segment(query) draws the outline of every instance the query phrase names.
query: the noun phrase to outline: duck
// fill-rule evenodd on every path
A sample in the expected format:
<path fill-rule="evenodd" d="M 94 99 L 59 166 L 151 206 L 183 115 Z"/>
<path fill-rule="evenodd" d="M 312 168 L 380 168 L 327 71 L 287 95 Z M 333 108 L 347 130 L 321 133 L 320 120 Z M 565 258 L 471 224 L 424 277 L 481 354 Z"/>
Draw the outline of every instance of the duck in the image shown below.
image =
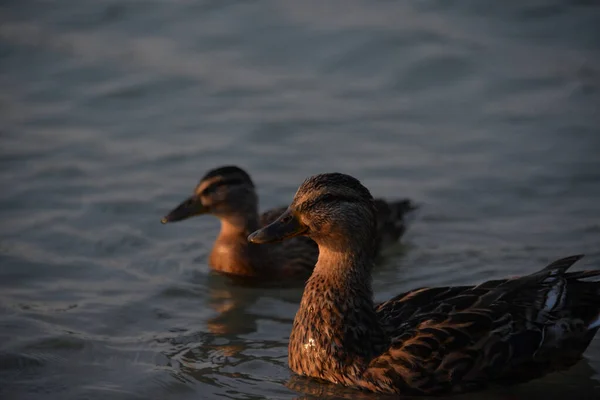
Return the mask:
<path fill-rule="evenodd" d="M 318 247 L 314 241 L 307 237 L 297 237 L 288 241 L 267 246 L 258 246 L 247 241 L 248 235 L 256 230 L 269 224 L 285 211 L 286 207 L 279 207 L 258 213 L 258 198 L 255 186 L 249 174 L 237 165 L 225 165 L 208 171 L 200 180 L 194 190 L 192 195 L 165 215 L 160 221 L 164 224 L 181 221 L 197 216 L 209 214 L 218 218 L 222 225 L 209 256 L 209 264 L 213 270 L 242 280 L 275 281 L 283 279 L 290 281 L 308 278 L 317 260 L 318 254 Z M 376 243 L 373 248 L 378 257 L 382 248 L 388 248 L 402 237 L 407 227 L 406 216 L 418 206 L 409 199 L 394 201 L 376 199 L 377 225 L 375 232 Z"/>
<path fill-rule="evenodd" d="M 339 172 L 310 176 L 301 185 L 287 210 L 273 222 L 249 235 L 248 240 L 258 245 L 288 240 L 300 236 L 309 237 L 318 245 L 319 253 L 317 262 L 305 285 L 300 305 L 294 319 L 288 345 L 288 365 L 295 374 L 376 393 L 413 396 L 426 395 L 445 395 L 480 390 L 493 385 L 517 384 L 541 377 L 551 372 L 565 370 L 579 361 L 600 326 L 600 282 L 593 280 L 600 275 L 599 270 L 567 271 L 584 256 L 576 255 L 556 260 L 533 274 L 489 281 L 474 285 L 418 288 L 398 295 L 382 303 L 374 304 L 371 280 L 377 211 L 371 193 L 355 178 Z"/>

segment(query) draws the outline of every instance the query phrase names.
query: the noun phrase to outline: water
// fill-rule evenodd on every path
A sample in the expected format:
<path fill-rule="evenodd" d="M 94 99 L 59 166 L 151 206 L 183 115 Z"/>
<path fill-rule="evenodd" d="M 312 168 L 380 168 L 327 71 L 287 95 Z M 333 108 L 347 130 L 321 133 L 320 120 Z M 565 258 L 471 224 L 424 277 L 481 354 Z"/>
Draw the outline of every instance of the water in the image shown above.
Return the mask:
<path fill-rule="evenodd" d="M 258 185 L 263 208 L 287 204 L 301 181 L 313 173 L 337 170 L 355 175 L 377 195 L 392 198 L 408 196 L 424 205 L 400 248 L 375 270 L 374 287 L 378 301 L 416 286 L 458 284 L 534 271 L 553 259 L 580 252 L 587 255 L 577 267 L 600 268 L 600 55 L 598 48 L 600 9 L 593 1 L 546 0 L 521 2 L 373 1 L 77 1 L 5 1 L 0 7 L 0 160 L 2 167 L 0 246 L 0 396 L 7 399 L 291 398 L 356 397 L 356 392 L 293 377 L 287 367 L 287 342 L 301 289 L 258 289 L 238 287 L 208 270 L 207 255 L 218 228 L 217 220 L 208 217 L 162 227 L 159 217 L 187 196 L 205 170 L 231 162 L 247 168 Z M 576 368 L 526 385 L 467 396 L 473 398 L 600 397 L 600 338 L 596 338 Z"/>

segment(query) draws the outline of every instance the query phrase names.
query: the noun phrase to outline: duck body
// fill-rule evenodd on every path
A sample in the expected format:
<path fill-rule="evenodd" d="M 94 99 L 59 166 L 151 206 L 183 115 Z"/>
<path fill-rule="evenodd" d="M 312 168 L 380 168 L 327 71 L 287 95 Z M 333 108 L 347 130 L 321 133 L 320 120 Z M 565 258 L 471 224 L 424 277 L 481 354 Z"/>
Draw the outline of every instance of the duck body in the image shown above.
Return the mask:
<path fill-rule="evenodd" d="M 302 300 L 294 321 L 289 344 L 289 367 L 298 374 L 373 392 L 406 395 L 437 395 L 472 391 L 496 384 L 520 383 L 571 367 L 579 360 L 600 326 L 600 282 L 588 280 L 600 276 L 600 271 L 566 272 L 582 255 L 557 260 L 538 272 L 522 277 L 489 281 L 475 286 L 421 288 L 404 293 L 380 304 L 374 304 L 371 286 L 372 243 L 376 211 L 370 193 L 354 178 L 341 174 L 324 174 L 309 178 L 302 184 L 289 208 L 279 220 L 249 236 L 253 243 L 266 243 L 300 234 L 312 237 L 319 246 L 319 258 L 312 274 L 306 284 Z M 289 223 L 300 226 L 290 230 Z"/>
<path fill-rule="evenodd" d="M 213 270 L 235 277 L 264 279 L 266 277 L 270 279 L 306 279 L 314 267 L 314 261 L 318 256 L 318 246 L 310 239 L 303 237 L 297 237 L 288 242 L 276 243 L 264 246 L 255 245 L 247 241 L 248 234 L 252 232 L 252 228 L 244 226 L 232 226 L 226 221 L 221 221 L 221 229 L 209 255 L 209 263 Z M 274 215 L 279 209 L 267 211 L 261 215 L 257 226 L 264 226 L 273 221 Z"/>
<path fill-rule="evenodd" d="M 537 273 L 518 278 L 490 281 L 475 286 L 424 288 L 408 292 L 375 307 L 380 325 L 386 327 L 389 344 L 385 350 L 369 361 L 355 386 L 373 391 L 420 395 L 428 395 L 470 391 L 484 388 L 492 384 L 513 384 L 526 382 L 550 373 L 567 369 L 579 361 L 600 326 L 600 283 L 580 279 L 600 276 L 600 271 L 566 272 L 568 268 L 583 256 L 572 256 L 556 261 Z"/>
<path fill-rule="evenodd" d="M 258 208 L 258 198 L 254 184 L 248 174 L 238 166 L 225 166 L 208 171 L 194 190 L 194 194 L 171 211 L 162 219 L 163 223 L 181 221 L 197 215 L 212 214 L 220 220 L 221 228 L 209 255 L 209 264 L 213 270 L 226 274 L 243 278 L 256 278 L 260 280 L 301 279 L 305 280 L 311 274 L 318 257 L 318 245 L 308 237 L 299 236 L 286 241 L 261 246 L 248 242 L 247 238 L 250 233 L 273 222 L 285 211 L 287 207 L 271 209 L 259 215 Z M 378 228 L 376 232 L 376 254 L 380 254 L 380 249 L 398 241 L 406 229 L 405 216 L 416 207 L 410 200 L 390 202 L 378 198 Z"/>

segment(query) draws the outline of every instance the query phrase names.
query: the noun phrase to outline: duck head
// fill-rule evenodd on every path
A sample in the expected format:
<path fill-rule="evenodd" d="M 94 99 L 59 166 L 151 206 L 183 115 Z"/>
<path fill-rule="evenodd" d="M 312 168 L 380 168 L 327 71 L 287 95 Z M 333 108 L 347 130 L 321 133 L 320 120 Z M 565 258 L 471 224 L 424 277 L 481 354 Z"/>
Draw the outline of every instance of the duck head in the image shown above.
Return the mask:
<path fill-rule="evenodd" d="M 258 202 L 254 185 L 249 175 L 243 170 L 236 166 L 225 166 L 211 170 L 203 177 L 195 188 L 193 194 L 172 210 L 160 220 L 163 224 L 180 221 L 196 216 L 207 214 L 211 214 L 224 219 L 232 215 L 246 212 L 256 215 Z"/>
<path fill-rule="evenodd" d="M 360 183 L 356 178 L 340 173 L 326 173 L 312 176 L 305 180 L 298 189 L 291 204 L 283 214 L 275 221 L 269 225 L 249 235 L 248 240 L 257 244 L 274 242 L 288 239 L 301 234 L 309 237 L 319 244 L 320 248 L 325 247 L 335 251 L 341 251 L 349 246 L 373 242 L 376 226 L 374 201 L 369 190 Z"/>

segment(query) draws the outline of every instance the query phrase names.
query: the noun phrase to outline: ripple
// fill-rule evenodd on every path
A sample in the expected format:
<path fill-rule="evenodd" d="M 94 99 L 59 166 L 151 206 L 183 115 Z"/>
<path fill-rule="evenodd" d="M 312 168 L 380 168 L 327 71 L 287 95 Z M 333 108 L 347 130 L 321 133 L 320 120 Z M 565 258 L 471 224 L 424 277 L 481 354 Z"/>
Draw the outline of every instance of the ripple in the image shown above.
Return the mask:
<path fill-rule="evenodd" d="M 13 1 L 4 6 L 0 26 L 2 145 L 0 149 L 1 180 L 0 275 L 0 394 L 8 398 L 199 398 L 373 398 L 378 397 L 308 380 L 298 387 L 287 365 L 287 344 L 302 288 L 259 288 L 240 285 L 209 270 L 207 255 L 219 228 L 216 218 L 199 218 L 174 226 L 161 226 L 159 217 L 188 195 L 206 170 L 222 164 L 238 164 L 249 170 L 259 189 L 261 209 L 288 204 L 303 178 L 322 171 L 342 171 L 358 176 L 376 196 L 413 198 L 423 205 L 397 252 L 390 252 L 374 274 L 373 288 L 379 301 L 416 286 L 462 284 L 533 271 L 553 259 L 572 253 L 588 253 L 581 266 L 594 267 L 599 261 L 597 216 L 599 211 L 597 115 L 599 59 L 595 51 L 599 7 L 574 1 L 533 4 L 430 1 L 422 2 L 370 2 L 362 0 L 289 2 L 159 2 L 93 3 L 67 0 L 60 5 L 37 2 L 35 9 Z M 600 348 L 596 339 L 574 370 L 528 385 L 484 394 L 492 399 L 597 392 Z"/>
<path fill-rule="evenodd" d="M 44 366 L 44 362 L 42 358 L 37 357 L 29 355 L 9 353 L 0 353 L 0 370 L 5 370 L 10 371 L 15 374 L 17 374 L 21 371 L 33 368 L 38 368 Z"/>

